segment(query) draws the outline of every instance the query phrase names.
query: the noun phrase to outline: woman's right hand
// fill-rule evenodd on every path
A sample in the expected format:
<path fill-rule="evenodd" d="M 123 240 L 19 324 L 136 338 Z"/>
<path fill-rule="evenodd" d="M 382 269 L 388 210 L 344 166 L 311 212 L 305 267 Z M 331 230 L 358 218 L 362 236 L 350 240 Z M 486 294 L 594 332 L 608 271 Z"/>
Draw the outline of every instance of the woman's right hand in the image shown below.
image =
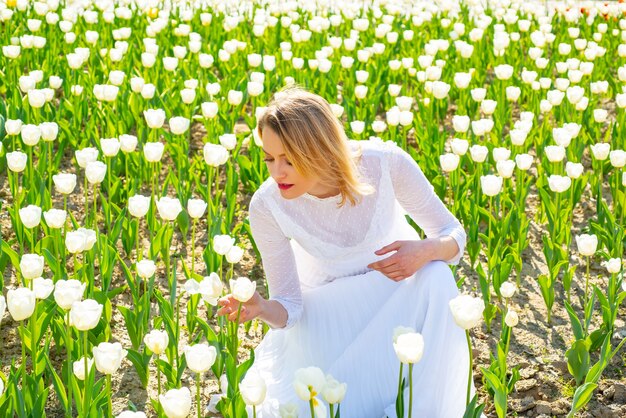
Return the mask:
<path fill-rule="evenodd" d="M 266 301 L 256 290 L 252 297 L 246 302 L 242 303 L 235 299 L 231 293 L 218 300 L 218 304 L 221 308 L 217 311 L 217 315 L 226 315 L 228 320 L 233 321 L 237 320 L 239 305 L 241 304 L 241 310 L 239 313 L 239 323 L 247 322 L 259 316 L 263 310 L 263 307 Z"/>

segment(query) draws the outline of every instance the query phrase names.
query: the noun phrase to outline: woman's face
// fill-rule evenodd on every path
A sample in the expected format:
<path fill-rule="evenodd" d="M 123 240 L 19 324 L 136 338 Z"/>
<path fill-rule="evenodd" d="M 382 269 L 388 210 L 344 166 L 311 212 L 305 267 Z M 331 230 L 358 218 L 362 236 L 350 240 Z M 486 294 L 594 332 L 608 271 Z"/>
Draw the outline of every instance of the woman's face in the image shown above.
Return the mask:
<path fill-rule="evenodd" d="M 271 128 L 265 127 L 262 132 L 263 150 L 265 154 L 265 161 L 271 176 L 277 182 L 282 197 L 288 199 L 294 199 L 306 193 L 320 197 L 326 197 L 327 195 L 338 194 L 338 189 L 334 190 L 320 184 L 320 179 L 317 177 L 305 177 L 298 173 L 287 158 L 280 137 Z"/>

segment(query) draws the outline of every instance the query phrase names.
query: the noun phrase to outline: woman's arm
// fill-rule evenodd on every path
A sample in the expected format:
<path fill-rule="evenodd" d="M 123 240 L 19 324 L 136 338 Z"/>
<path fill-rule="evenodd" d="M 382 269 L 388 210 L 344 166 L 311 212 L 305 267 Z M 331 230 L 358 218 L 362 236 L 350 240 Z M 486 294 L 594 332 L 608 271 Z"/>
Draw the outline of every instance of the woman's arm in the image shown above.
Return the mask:
<path fill-rule="evenodd" d="M 448 210 L 435 192 L 432 185 L 425 176 L 419 166 L 409 154 L 394 144 L 387 144 L 387 159 L 395 195 L 397 200 L 419 227 L 424 230 L 427 237 L 434 240 L 433 251 L 433 260 L 441 260 L 454 265 L 458 264 L 464 251 L 466 240 L 466 234 L 463 227 L 454 215 Z"/>
<path fill-rule="evenodd" d="M 297 269 L 293 252 L 289 239 L 285 236 L 266 204 L 255 194 L 250 202 L 249 213 L 249 221 L 253 237 L 261 256 L 264 270 L 268 283 L 270 297 L 268 301 L 257 293 L 247 302 L 243 304 L 239 320 L 243 322 L 258 317 L 267 323 L 271 328 L 289 328 L 300 318 L 302 311 L 302 298 Z M 220 300 L 221 309 L 217 314 L 228 315 L 229 320 L 236 320 L 238 302 L 228 295 Z"/>

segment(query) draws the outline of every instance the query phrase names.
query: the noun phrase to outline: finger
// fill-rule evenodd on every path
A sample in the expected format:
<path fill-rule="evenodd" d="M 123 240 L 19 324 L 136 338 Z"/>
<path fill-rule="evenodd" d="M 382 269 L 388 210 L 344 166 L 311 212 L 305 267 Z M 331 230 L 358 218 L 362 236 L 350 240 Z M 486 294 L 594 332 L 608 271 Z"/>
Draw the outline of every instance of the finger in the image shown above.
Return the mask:
<path fill-rule="evenodd" d="M 375 254 L 380 255 L 385 254 L 391 251 L 398 250 L 400 247 L 400 241 L 396 241 L 392 243 L 376 251 L 375 250 Z"/>
<path fill-rule="evenodd" d="M 371 264 L 372 268 L 379 270 L 381 270 L 389 267 L 394 265 L 397 261 L 397 257 L 393 256 L 389 257 Z"/>
<path fill-rule="evenodd" d="M 237 319 L 237 312 L 232 312 L 228 315 L 228 319 L 231 321 L 236 321 Z"/>

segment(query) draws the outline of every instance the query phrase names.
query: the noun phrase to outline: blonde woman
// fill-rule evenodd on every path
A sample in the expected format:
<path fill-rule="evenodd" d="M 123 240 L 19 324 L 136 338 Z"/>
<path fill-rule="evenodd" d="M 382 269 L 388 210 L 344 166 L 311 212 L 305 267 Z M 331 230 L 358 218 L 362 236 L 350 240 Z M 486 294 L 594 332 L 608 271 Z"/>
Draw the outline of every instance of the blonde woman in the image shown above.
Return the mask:
<path fill-rule="evenodd" d="M 464 332 L 454 322 L 447 303 L 458 294 L 454 278 L 447 264 L 457 264 L 463 253 L 466 235 L 459 221 L 446 209 L 414 160 L 395 144 L 378 140 L 358 141 L 349 140 L 327 101 L 297 87 L 278 92 L 257 124 L 270 176 L 256 191 L 250 203 L 249 216 L 252 233 L 261 255 L 270 295 L 268 300 L 257 294 L 242 307 L 241 318 L 245 321 L 258 317 L 272 328 L 256 349 L 253 370 L 261 374 L 268 386 L 267 396 L 258 417 L 278 417 L 279 405 L 290 403 L 300 405 L 300 416 L 310 416 L 309 405 L 298 399 L 293 384 L 295 370 L 314 365 L 348 386 L 347 393 L 341 405 L 341 418 L 395 417 L 399 363 L 392 345 L 394 329 L 399 326 L 412 327 L 423 335 L 425 345 L 423 357 L 413 370 L 413 417 L 450 418 L 463 416 L 468 376 L 468 354 Z M 238 302 L 229 295 L 220 300 L 219 314 L 236 320 Z M 405 218 L 407 213 L 428 236 L 423 240 Z"/>

